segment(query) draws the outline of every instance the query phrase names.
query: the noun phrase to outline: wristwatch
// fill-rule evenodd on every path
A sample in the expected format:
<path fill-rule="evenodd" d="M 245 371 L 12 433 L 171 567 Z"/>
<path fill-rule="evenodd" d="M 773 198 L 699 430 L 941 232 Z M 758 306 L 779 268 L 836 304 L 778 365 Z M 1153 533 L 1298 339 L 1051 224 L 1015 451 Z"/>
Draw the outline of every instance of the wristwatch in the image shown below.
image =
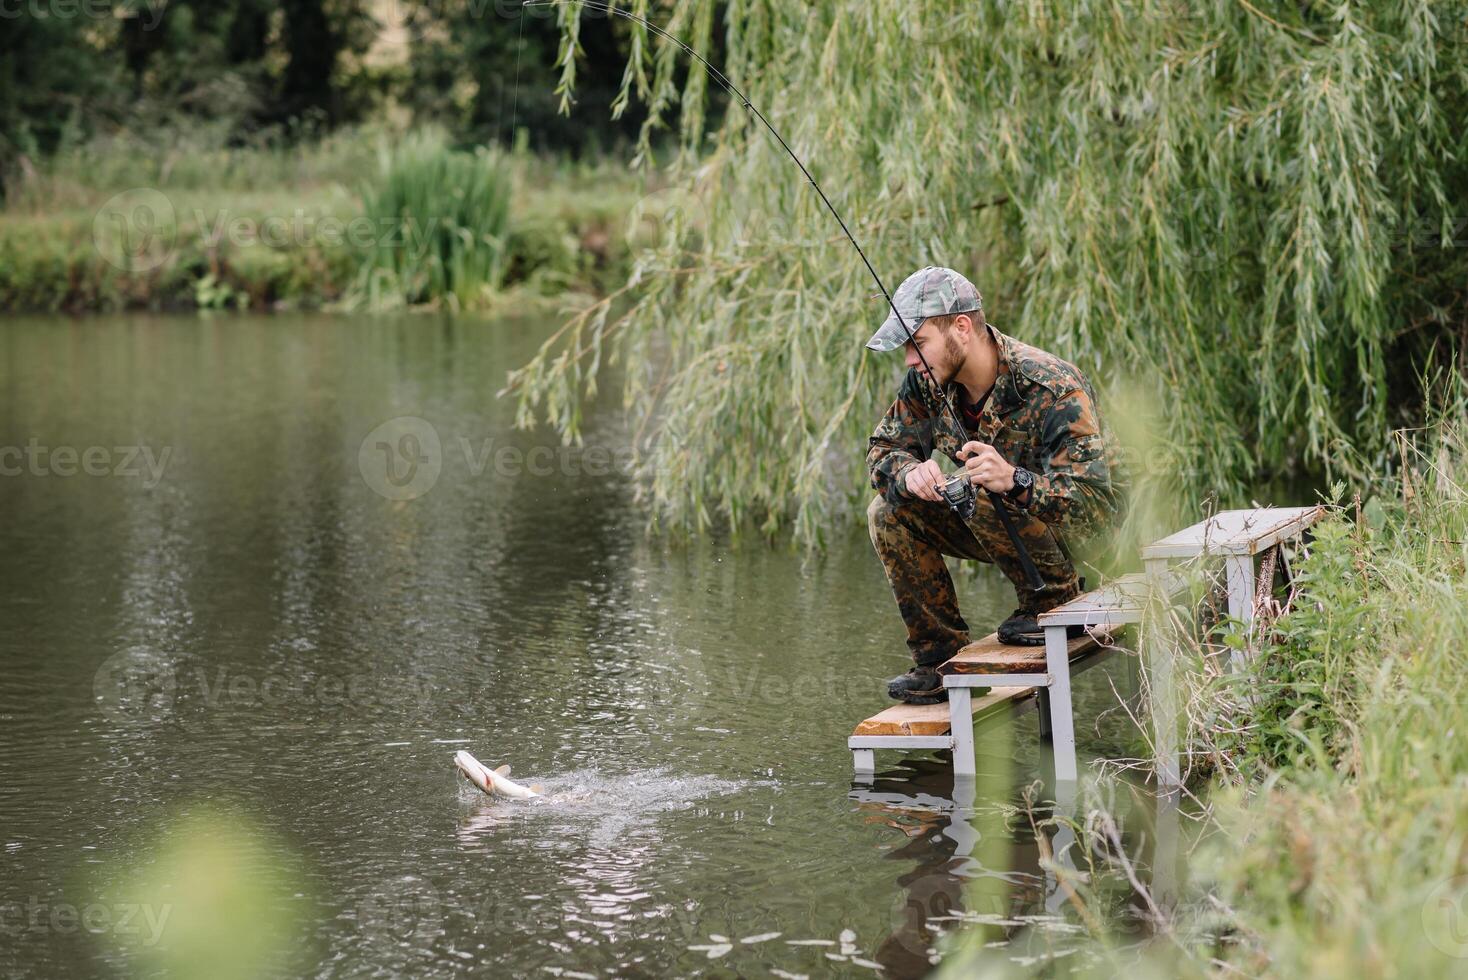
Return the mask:
<path fill-rule="evenodd" d="M 1006 493 L 1006 497 L 1011 500 L 1017 502 L 1026 496 L 1034 485 L 1034 474 L 1025 468 L 1016 466 L 1014 470 L 1012 487 Z"/>

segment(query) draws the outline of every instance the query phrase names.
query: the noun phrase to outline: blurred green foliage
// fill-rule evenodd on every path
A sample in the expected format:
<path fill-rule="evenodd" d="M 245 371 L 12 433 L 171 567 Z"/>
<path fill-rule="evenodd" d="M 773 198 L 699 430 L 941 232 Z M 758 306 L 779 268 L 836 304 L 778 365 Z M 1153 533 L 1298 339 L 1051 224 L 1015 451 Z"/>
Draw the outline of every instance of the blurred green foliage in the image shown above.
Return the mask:
<path fill-rule="evenodd" d="M 96 897 L 116 908 L 135 910 L 136 928 L 107 930 L 104 940 L 137 959 L 142 973 L 187 978 L 248 978 L 289 973 L 300 942 L 300 908 L 307 904 L 297 856 L 290 853 L 283 841 L 247 813 L 204 806 L 177 814 L 152 827 L 149 838 L 102 867 L 95 880 Z"/>
<path fill-rule="evenodd" d="M 344 125 L 393 116 L 400 122 L 442 124 L 461 145 L 514 141 L 516 128 L 526 132 L 531 150 L 593 152 L 631 140 L 644 118 L 636 107 L 614 120 L 610 111 L 628 50 L 625 29 L 589 33 L 579 55 L 588 79 L 564 115 L 554 88 L 559 30 L 555 8 L 530 8 L 523 14 L 518 0 L 121 0 L 114 3 L 25 3 L 5 11 L 0 32 L 0 197 L 53 154 L 102 140 L 113 149 L 132 139 L 163 160 L 178 134 L 208 133 L 218 146 L 271 145 L 287 147 Z"/>
<path fill-rule="evenodd" d="M 343 304 L 357 310 L 427 305 L 482 309 L 563 302 L 568 294 L 602 295 L 627 277 L 633 249 L 646 242 L 625 235 L 623 224 L 642 191 L 640 179 L 610 160 L 575 161 L 487 149 L 475 153 L 452 149 L 441 130 L 399 132 L 351 127 L 289 147 L 273 144 L 225 147 L 198 133 L 183 135 L 161 158 L 132 138 L 116 137 L 60 152 L 20 186 L 0 214 L 0 310 L 83 312 L 131 309 L 251 309 L 320 308 Z M 477 247 L 463 248 L 465 234 Z"/>
<path fill-rule="evenodd" d="M 482 148 L 474 154 L 448 149 L 441 140 L 421 135 L 384 152 L 378 179 L 363 195 L 371 236 L 359 274 L 357 291 L 375 296 L 389 295 L 407 306 L 443 299 L 455 308 L 472 307 L 479 296 L 498 287 L 503 278 L 513 177 L 501 157 Z M 373 306 L 389 305 L 379 300 Z"/>

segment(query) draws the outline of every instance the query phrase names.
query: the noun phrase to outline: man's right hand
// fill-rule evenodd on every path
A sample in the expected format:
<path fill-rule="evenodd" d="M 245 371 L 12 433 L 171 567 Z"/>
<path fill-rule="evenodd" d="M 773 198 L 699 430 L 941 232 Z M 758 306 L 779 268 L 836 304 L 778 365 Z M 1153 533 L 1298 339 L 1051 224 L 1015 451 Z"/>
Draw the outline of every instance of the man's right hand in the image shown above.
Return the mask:
<path fill-rule="evenodd" d="M 929 459 L 910 468 L 906 475 L 906 489 L 912 495 L 925 500 L 936 502 L 944 502 L 940 490 L 944 480 L 944 475 L 936 460 Z"/>

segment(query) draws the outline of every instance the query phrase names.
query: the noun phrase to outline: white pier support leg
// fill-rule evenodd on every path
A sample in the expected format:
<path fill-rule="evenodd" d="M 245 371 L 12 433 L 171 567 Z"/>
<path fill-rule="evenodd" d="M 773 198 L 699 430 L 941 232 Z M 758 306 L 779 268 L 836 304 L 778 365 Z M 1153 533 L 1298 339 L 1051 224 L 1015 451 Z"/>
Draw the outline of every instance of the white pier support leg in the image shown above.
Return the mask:
<path fill-rule="evenodd" d="M 1160 908 L 1166 912 L 1171 912 L 1177 904 L 1179 892 L 1178 860 L 1179 856 L 1179 807 L 1181 792 L 1175 790 L 1158 795 L 1154 834 L 1151 887 L 1153 896 Z"/>
<path fill-rule="evenodd" d="M 1153 613 L 1144 621 L 1142 637 L 1145 646 L 1142 652 L 1149 674 L 1150 709 L 1154 735 L 1155 768 L 1159 785 L 1164 788 L 1178 787 L 1181 782 L 1177 743 L 1177 714 L 1175 682 L 1173 676 L 1174 654 L 1166 640 L 1170 630 L 1162 611 L 1154 608 Z M 1146 562 L 1146 573 L 1155 582 L 1160 582 L 1167 573 L 1166 559 L 1154 559 Z"/>
<path fill-rule="evenodd" d="M 1068 645 L 1065 625 L 1045 628 L 1046 661 L 1050 682 L 1048 694 L 1051 737 L 1055 763 L 1056 782 L 1076 780 L 1078 774 L 1070 684 Z"/>
<path fill-rule="evenodd" d="M 1061 887 L 1060 877 L 1067 872 L 1074 874 L 1076 870 L 1074 855 L 1076 840 L 1070 821 L 1075 819 L 1077 802 L 1076 783 L 1060 781 L 1055 785 L 1056 801 L 1055 816 L 1060 817 L 1050 843 L 1054 867 L 1045 869 L 1045 906 L 1048 913 L 1061 914 L 1063 908 L 1070 895 Z"/>
<path fill-rule="evenodd" d="M 950 728 L 953 741 L 953 771 L 955 775 L 975 775 L 976 769 L 971 694 L 971 689 L 967 687 L 952 687 L 947 689 L 950 715 Z"/>
<path fill-rule="evenodd" d="M 1050 696 L 1048 688 L 1040 688 L 1037 693 L 1037 709 L 1040 737 L 1048 742 L 1052 737 Z"/>
<path fill-rule="evenodd" d="M 875 750 L 868 748 L 863 749 L 851 749 L 855 773 L 871 775 L 875 770 L 874 758 Z"/>
<path fill-rule="evenodd" d="M 1251 627 L 1254 616 L 1254 602 L 1256 585 L 1254 559 L 1252 555 L 1232 555 L 1225 558 L 1226 579 L 1229 615 Z M 1244 656 L 1243 651 L 1235 651 L 1230 659 L 1234 671 L 1242 669 Z"/>

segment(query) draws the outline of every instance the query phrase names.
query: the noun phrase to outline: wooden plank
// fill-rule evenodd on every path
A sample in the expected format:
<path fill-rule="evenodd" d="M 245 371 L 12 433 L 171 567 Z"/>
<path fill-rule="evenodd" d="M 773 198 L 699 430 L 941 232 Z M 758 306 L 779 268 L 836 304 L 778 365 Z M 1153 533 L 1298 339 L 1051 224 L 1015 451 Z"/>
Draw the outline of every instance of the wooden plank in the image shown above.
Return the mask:
<path fill-rule="evenodd" d="M 1154 584 L 1145 573 L 1139 572 L 1122 576 L 1103 588 L 1088 592 L 1038 616 L 1039 626 L 1058 625 L 1110 626 L 1138 622 Z M 1175 595 L 1187 584 L 1184 575 L 1168 574 L 1159 580 L 1160 587 L 1168 597 Z"/>
<path fill-rule="evenodd" d="M 1224 511 L 1142 548 L 1142 559 L 1171 558 L 1189 558 L 1205 553 L 1244 555 L 1254 555 L 1291 536 L 1296 535 L 1319 519 L 1323 513 L 1323 506 L 1264 508 Z"/>
<path fill-rule="evenodd" d="M 898 704 L 884 710 L 858 724 L 852 735 L 927 736 L 947 735 L 950 731 L 949 704 L 942 703 L 933 705 Z M 1036 689 L 1032 687 L 994 687 L 988 695 L 973 699 L 972 712 L 975 718 L 991 713 L 1005 705 L 1017 702 L 1034 695 Z"/>
<path fill-rule="evenodd" d="M 987 674 L 991 673 L 1042 674 L 1048 670 L 1044 646 L 1013 646 L 1000 643 L 995 633 L 983 639 L 969 644 L 938 668 L 941 674 Z M 1068 641 L 1068 656 L 1072 660 L 1099 646 L 1098 641 L 1087 634 Z"/>

